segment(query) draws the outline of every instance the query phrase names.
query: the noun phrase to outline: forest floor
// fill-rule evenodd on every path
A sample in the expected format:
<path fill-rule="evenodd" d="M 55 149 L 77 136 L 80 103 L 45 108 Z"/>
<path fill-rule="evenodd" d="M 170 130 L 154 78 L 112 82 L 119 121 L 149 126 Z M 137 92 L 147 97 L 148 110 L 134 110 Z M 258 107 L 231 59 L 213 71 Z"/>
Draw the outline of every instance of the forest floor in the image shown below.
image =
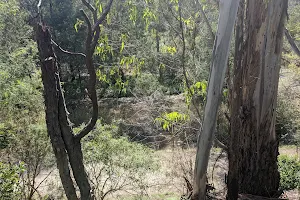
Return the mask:
<path fill-rule="evenodd" d="M 145 179 L 148 181 L 148 186 L 143 197 L 132 195 L 128 195 L 128 193 L 115 193 L 115 195 L 108 197 L 108 200 L 120 199 L 121 200 L 179 200 L 181 195 L 186 193 L 186 184 L 184 177 L 191 181 L 196 150 L 195 148 L 186 149 L 178 148 L 167 148 L 155 152 L 157 159 L 160 165 L 160 169 L 154 173 L 149 174 Z M 228 169 L 228 163 L 226 154 L 217 148 L 213 148 L 211 154 L 208 171 L 208 181 L 215 189 L 210 191 L 220 199 L 225 199 L 226 192 L 225 175 Z M 58 199 L 64 199 L 62 189 L 57 172 L 55 169 L 48 178 L 43 183 L 39 188 L 40 194 L 48 194 L 50 193 Z M 280 154 L 283 154 L 291 156 L 300 156 L 295 146 L 280 146 Z M 299 192 L 296 189 L 291 191 L 285 191 L 284 197 L 293 200 L 300 200 Z M 50 171 L 41 174 L 37 179 L 37 183 L 44 179 Z"/>

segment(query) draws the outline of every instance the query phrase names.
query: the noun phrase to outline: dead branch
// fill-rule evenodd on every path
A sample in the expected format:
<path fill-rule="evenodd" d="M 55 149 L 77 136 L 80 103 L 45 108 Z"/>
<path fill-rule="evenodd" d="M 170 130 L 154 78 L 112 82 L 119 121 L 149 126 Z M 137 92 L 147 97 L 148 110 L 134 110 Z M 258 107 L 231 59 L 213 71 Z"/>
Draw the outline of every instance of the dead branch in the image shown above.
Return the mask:
<path fill-rule="evenodd" d="M 58 49 L 64 53 L 71 55 L 79 55 L 85 57 L 87 56 L 83 53 L 77 52 L 72 52 L 65 50 L 52 39 L 51 40 L 52 44 L 54 44 Z"/>

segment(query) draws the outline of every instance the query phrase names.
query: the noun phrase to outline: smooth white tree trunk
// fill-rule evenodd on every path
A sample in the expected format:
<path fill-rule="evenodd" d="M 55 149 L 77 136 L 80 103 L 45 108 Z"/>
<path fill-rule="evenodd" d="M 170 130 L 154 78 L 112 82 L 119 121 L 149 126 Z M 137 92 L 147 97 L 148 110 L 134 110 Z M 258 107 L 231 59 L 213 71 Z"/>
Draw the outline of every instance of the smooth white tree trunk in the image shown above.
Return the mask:
<path fill-rule="evenodd" d="M 204 200 L 206 195 L 206 175 L 209 158 L 210 151 L 212 144 L 213 136 L 215 129 L 217 113 L 221 98 L 222 94 L 222 91 L 225 75 L 227 68 L 227 63 L 229 51 L 230 43 L 235 22 L 238 7 L 239 3 L 239 0 L 220 0 L 219 5 L 220 12 L 219 17 L 218 26 L 218 30 L 216 35 L 213 53 L 213 59 L 210 73 L 208 89 L 207 94 L 207 99 L 205 107 L 204 119 L 203 128 L 199 136 L 197 144 L 197 152 L 195 166 L 194 182 L 193 191 L 193 199 Z"/>

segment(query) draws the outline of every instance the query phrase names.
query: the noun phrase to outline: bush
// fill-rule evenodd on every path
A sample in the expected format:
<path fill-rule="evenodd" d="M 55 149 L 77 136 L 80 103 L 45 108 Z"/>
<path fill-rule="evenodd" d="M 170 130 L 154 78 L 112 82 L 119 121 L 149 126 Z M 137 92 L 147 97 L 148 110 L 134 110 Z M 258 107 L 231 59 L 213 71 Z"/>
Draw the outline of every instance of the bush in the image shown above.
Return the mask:
<path fill-rule="evenodd" d="M 300 188 L 300 161 L 295 157 L 291 157 L 284 155 L 278 157 L 278 163 L 280 175 L 280 185 L 283 190 L 289 190 L 297 188 Z"/>
<path fill-rule="evenodd" d="M 167 90 L 161 85 L 160 84 L 156 76 L 150 73 L 142 73 L 136 78 L 131 80 L 130 86 L 132 87 L 132 93 L 137 96 L 148 96 L 152 94 L 157 91 L 158 92 L 162 93 Z"/>
<path fill-rule="evenodd" d="M 142 194 L 147 187 L 145 177 L 148 172 L 154 171 L 157 167 L 152 150 L 141 144 L 131 142 L 125 137 L 117 137 L 117 127 L 113 125 L 105 125 L 97 124 L 96 128 L 93 130 L 83 143 L 84 157 L 88 173 L 94 189 L 95 196 L 99 199 L 103 200 L 110 194 L 120 191 L 125 191 L 133 193 Z"/>
<path fill-rule="evenodd" d="M 276 134 L 283 144 L 296 144 L 297 142 L 297 134 L 300 127 L 299 121 L 300 115 L 300 113 L 291 102 L 291 99 L 289 99 L 289 95 L 283 96 L 285 95 L 279 95 L 278 97 L 276 123 Z"/>
<path fill-rule="evenodd" d="M 24 171 L 23 165 L 21 164 L 17 165 L 13 165 L 7 164 L 0 162 L 0 199 L 3 200 L 20 199 L 19 174 Z"/>

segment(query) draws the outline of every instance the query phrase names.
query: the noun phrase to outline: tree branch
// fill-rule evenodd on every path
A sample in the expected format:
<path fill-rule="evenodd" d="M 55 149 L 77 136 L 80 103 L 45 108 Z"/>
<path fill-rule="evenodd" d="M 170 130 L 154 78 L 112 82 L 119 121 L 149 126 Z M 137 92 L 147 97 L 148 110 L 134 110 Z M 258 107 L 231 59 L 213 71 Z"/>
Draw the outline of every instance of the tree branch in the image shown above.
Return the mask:
<path fill-rule="evenodd" d="M 98 103 L 96 89 L 95 84 L 96 86 L 96 74 L 93 63 L 93 56 L 95 49 L 96 45 L 97 45 L 100 33 L 100 29 L 99 25 L 104 21 L 111 8 L 113 0 L 110 0 L 110 1 L 104 10 L 100 18 L 98 20 L 97 17 L 97 12 L 95 8 L 90 5 L 92 4 L 90 4 L 84 0 L 81 1 L 90 9 L 90 10 L 93 14 L 94 20 L 94 25 L 92 26 L 90 21 L 88 17 L 84 11 L 80 10 L 84 17 L 88 25 L 88 34 L 86 40 L 86 57 L 85 61 L 87 69 L 88 69 L 89 77 L 88 90 L 89 96 L 92 102 L 92 116 L 90 120 L 86 126 L 75 136 L 75 138 L 80 140 L 81 139 L 89 133 L 94 127 L 95 126 L 98 119 Z"/>
<path fill-rule="evenodd" d="M 97 26 L 95 32 L 92 42 L 91 47 L 93 54 L 95 50 L 96 45 L 97 47 L 99 37 L 100 35 L 100 28 L 101 27 Z"/>
<path fill-rule="evenodd" d="M 295 54 L 296 53 L 300 58 L 300 51 L 291 35 L 290 34 L 287 28 L 286 27 L 284 28 L 285 34 L 285 35 L 288 41 L 291 46 L 291 47 Z"/>
<path fill-rule="evenodd" d="M 209 30 L 211 37 L 212 43 L 214 42 L 215 36 L 215 35 L 210 24 L 206 15 L 201 4 L 200 4 L 199 0 L 196 0 L 196 4 L 197 4 L 200 10 L 200 11 L 204 18 L 204 20 Z"/>
<path fill-rule="evenodd" d="M 222 149 L 227 153 L 228 153 L 228 147 L 224 144 L 215 136 L 215 137 L 214 141 L 217 146 Z"/>
<path fill-rule="evenodd" d="M 83 53 L 77 52 L 72 52 L 65 50 L 53 40 L 51 39 L 52 44 L 54 44 L 58 49 L 64 53 L 71 55 L 79 55 L 85 57 L 87 56 Z"/>
<path fill-rule="evenodd" d="M 182 50 L 182 55 L 181 62 L 184 77 L 188 91 L 188 94 L 189 92 L 191 96 L 193 95 L 191 90 L 185 66 L 185 37 L 183 27 L 182 17 L 181 8 L 181 3 L 182 2 L 178 1 L 178 5 L 179 19 L 181 33 L 181 37 L 183 45 Z M 193 100 L 192 101 L 194 107 L 195 107 L 198 117 L 201 118 L 200 112 L 195 104 Z"/>
<path fill-rule="evenodd" d="M 101 16 L 95 23 L 93 27 L 93 33 L 94 33 L 99 25 L 102 24 L 102 23 L 105 19 L 110 10 L 111 6 L 112 6 L 113 0 L 110 0 L 108 4 L 105 8 Z"/>
<path fill-rule="evenodd" d="M 91 22 L 86 14 L 83 10 L 80 10 L 80 11 L 84 17 L 88 25 L 88 32 L 86 40 L 85 51 L 86 56 L 85 58 L 85 62 L 89 75 L 88 90 L 89 96 L 92 102 L 92 116 L 90 120 L 86 126 L 76 135 L 75 134 L 75 138 L 79 140 L 86 136 L 94 127 L 98 119 L 98 103 L 96 89 L 95 84 L 96 86 L 96 74 L 93 63 L 93 55 L 94 49 L 91 48 L 92 43 L 93 39 L 93 34 Z"/>
<path fill-rule="evenodd" d="M 82 0 L 82 2 L 93 14 L 96 10 L 90 3 L 85 0 Z"/>
<path fill-rule="evenodd" d="M 85 0 L 82 0 L 82 3 L 92 12 L 93 16 L 94 23 L 96 23 L 97 19 L 97 9 L 94 8 L 90 3 Z"/>

